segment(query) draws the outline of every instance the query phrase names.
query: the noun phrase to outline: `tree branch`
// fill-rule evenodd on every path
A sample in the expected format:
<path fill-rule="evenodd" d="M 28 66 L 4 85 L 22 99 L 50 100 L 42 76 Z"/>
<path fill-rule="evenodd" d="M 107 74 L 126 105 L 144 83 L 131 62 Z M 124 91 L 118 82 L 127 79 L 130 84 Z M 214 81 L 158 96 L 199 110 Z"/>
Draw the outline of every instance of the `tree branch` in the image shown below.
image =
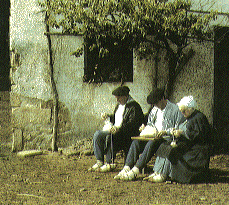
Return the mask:
<path fill-rule="evenodd" d="M 177 77 L 184 68 L 184 67 L 194 55 L 195 53 L 193 49 L 190 49 L 186 55 L 184 54 L 181 60 L 181 63 L 179 63 L 176 69 L 175 76 L 175 80 Z"/>

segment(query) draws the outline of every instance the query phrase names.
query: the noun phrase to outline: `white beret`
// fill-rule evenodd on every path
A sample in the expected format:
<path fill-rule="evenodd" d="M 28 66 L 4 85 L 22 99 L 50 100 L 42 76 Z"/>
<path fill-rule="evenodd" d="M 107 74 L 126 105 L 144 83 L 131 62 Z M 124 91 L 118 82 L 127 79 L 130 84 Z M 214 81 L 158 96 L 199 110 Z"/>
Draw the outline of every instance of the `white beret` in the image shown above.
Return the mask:
<path fill-rule="evenodd" d="M 193 97 L 194 96 L 186 96 L 182 98 L 179 103 L 176 104 L 179 106 L 183 106 L 181 105 L 191 108 L 195 108 L 197 103 L 196 102 Z"/>

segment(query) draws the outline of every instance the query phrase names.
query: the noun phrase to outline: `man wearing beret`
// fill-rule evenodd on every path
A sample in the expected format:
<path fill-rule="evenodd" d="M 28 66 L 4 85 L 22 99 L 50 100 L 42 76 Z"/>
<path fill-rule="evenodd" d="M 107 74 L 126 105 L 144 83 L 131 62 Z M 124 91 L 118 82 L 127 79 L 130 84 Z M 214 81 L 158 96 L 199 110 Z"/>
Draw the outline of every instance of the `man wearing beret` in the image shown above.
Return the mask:
<path fill-rule="evenodd" d="M 106 114 L 106 113 L 101 115 L 102 119 L 105 120 L 109 119 L 112 124 L 109 129 L 103 130 L 99 130 L 95 132 L 93 139 L 93 143 L 94 153 L 97 160 L 96 164 L 92 166 L 89 170 L 92 171 L 108 172 L 112 170 L 115 166 L 112 162 L 112 158 L 114 159 L 116 153 L 121 150 L 125 150 L 124 151 L 126 155 L 128 151 L 131 143 L 131 137 L 139 135 L 139 128 L 143 121 L 143 114 L 142 110 L 140 106 L 129 94 L 130 89 L 126 86 L 121 86 L 116 88 L 112 93 L 117 100 L 117 104 L 115 108 L 114 113 L 110 115 Z M 104 155 L 106 155 L 106 163 L 104 163 Z"/>
<path fill-rule="evenodd" d="M 151 160 L 152 157 L 156 152 L 160 145 L 167 137 L 171 137 L 171 133 L 174 128 L 185 120 L 177 105 L 170 102 L 169 100 L 165 99 L 164 90 L 160 88 L 156 88 L 148 95 L 147 99 L 147 103 L 151 105 L 152 109 L 149 114 L 148 119 L 147 126 L 152 127 L 155 133 L 152 133 L 152 135 L 156 136 L 156 140 L 143 141 L 137 140 L 133 140 L 131 145 L 126 159 L 124 168 L 113 178 L 116 179 L 130 181 L 135 179 L 138 175 L 141 169 L 145 167 L 147 163 Z M 140 130 L 144 130 L 145 126 L 146 125 L 142 125 Z"/>

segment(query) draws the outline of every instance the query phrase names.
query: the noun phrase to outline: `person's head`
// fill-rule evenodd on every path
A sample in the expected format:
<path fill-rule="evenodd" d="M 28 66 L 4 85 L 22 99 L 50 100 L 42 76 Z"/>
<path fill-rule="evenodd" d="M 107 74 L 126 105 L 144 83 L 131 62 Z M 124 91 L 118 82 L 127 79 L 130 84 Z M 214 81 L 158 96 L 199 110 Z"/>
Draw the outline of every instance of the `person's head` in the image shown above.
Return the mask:
<path fill-rule="evenodd" d="M 164 89 L 162 88 L 157 88 L 153 89 L 147 97 L 147 103 L 151 105 L 151 106 L 155 106 L 162 110 L 164 109 L 167 103 L 166 99 L 165 98 Z"/>
<path fill-rule="evenodd" d="M 186 118 L 190 117 L 195 110 L 196 108 L 196 102 L 193 97 L 194 96 L 186 96 L 182 98 L 179 103 L 176 104 L 178 105 L 181 112 L 184 116 Z"/>
<path fill-rule="evenodd" d="M 130 89 L 126 86 L 121 86 L 117 88 L 111 93 L 116 97 L 118 103 L 122 105 L 126 104 L 127 100 L 128 100 L 129 94 Z"/>

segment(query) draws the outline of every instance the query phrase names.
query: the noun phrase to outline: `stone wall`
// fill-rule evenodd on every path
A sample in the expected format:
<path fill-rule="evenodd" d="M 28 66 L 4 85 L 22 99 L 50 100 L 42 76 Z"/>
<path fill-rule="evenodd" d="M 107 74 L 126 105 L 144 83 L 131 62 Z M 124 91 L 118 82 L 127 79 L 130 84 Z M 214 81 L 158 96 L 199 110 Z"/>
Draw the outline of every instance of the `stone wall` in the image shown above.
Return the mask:
<path fill-rule="evenodd" d="M 13 145 L 12 150 L 16 151 L 24 149 L 46 149 L 50 148 L 53 130 L 53 117 L 52 115 L 53 105 L 52 101 L 45 101 L 33 98 L 19 96 L 11 92 L 11 101 L 12 115 L 11 119 L 13 139 Z M 71 121 L 68 110 L 60 103 L 59 110 L 59 124 L 58 131 L 59 135 L 66 133 L 71 130 Z M 63 144 L 67 143 L 59 139 L 59 144 Z"/>
<path fill-rule="evenodd" d="M 190 95 L 194 96 L 197 102 L 197 108 L 205 114 L 210 122 L 211 124 L 213 121 L 213 109 L 214 87 L 214 46 L 213 42 L 205 42 L 192 44 L 186 49 L 193 49 L 195 53 L 194 57 L 190 60 L 178 77 L 175 84 L 174 92 L 172 98 L 174 102 L 179 102 L 180 99 L 185 96 Z"/>
<path fill-rule="evenodd" d="M 21 96 L 20 97 L 15 94 L 11 93 L 12 105 L 12 118 L 11 120 L 13 128 L 13 139 L 14 141 L 13 146 L 13 150 L 43 148 L 45 147 L 47 143 L 51 144 L 50 143 L 52 135 L 52 125 L 51 121 L 52 117 L 52 111 L 50 107 L 45 106 L 41 100 L 35 99 L 26 98 Z M 16 98 L 18 99 L 17 104 L 14 104 L 12 100 Z"/>
<path fill-rule="evenodd" d="M 12 121 L 14 143 L 13 148 L 14 150 L 37 148 L 49 148 L 52 135 L 53 123 L 52 112 L 53 108 L 52 101 L 52 94 L 50 80 L 48 46 L 47 36 L 45 34 L 44 14 L 42 13 L 37 0 L 11 0 L 10 34 L 11 64 L 11 79 L 12 85 L 11 89 Z M 82 42 L 81 37 L 67 36 L 51 36 L 53 53 L 54 67 L 54 76 L 59 97 L 59 115 L 58 142 L 58 146 L 66 146 L 75 142 L 80 138 L 90 138 L 96 130 L 103 126 L 100 117 L 101 112 L 112 112 L 116 103 L 115 99 L 111 94 L 112 90 L 118 86 L 118 83 L 105 83 L 101 85 L 83 83 L 84 65 L 83 56 L 79 58 L 70 55 Z M 146 102 L 146 97 L 151 90 L 152 78 L 152 70 L 149 62 L 138 62 L 136 56 L 134 59 L 134 83 L 127 83 L 131 90 L 130 94 L 142 105 L 144 111 L 146 112 L 149 106 Z"/>
<path fill-rule="evenodd" d="M 48 53 L 47 40 L 44 34 L 45 30 L 44 19 L 44 15 L 41 11 L 41 9 L 38 5 L 38 1 L 34 0 L 11 0 L 10 32 L 11 69 L 11 72 L 10 76 L 12 85 L 11 88 L 10 98 L 12 110 L 12 117 L 11 121 L 12 123 L 13 147 L 12 149 L 16 151 L 22 149 L 43 147 L 49 140 L 51 132 L 52 134 L 51 115 L 51 108 L 43 107 L 44 104 L 51 99 L 51 93 L 48 70 Z"/>
<path fill-rule="evenodd" d="M 5 143 L 7 143 L 5 144 L 11 143 L 11 136 L 10 138 L 11 130 L 11 114 L 10 97 L 10 92 L 6 91 L 1 91 L 0 94 L 0 139 L 1 145 Z"/>
<path fill-rule="evenodd" d="M 52 47 L 54 51 L 54 68 L 55 72 L 54 77 L 57 84 L 57 90 L 59 95 L 59 99 L 62 104 L 65 105 L 69 112 L 72 125 L 72 129 L 75 134 L 71 140 L 74 141 L 80 138 L 91 137 L 95 131 L 103 126 L 100 116 L 102 112 L 112 113 L 116 102 L 114 96 L 110 93 L 121 83 L 115 83 L 91 84 L 83 82 L 84 68 L 84 56 L 77 58 L 75 56 L 71 56 L 70 53 L 82 45 L 83 41 L 82 37 L 70 36 L 63 36 L 53 35 L 51 37 L 52 43 Z M 131 96 L 141 104 L 145 113 L 149 107 L 146 102 L 146 96 L 150 93 L 152 82 L 152 74 L 153 70 L 149 62 L 145 61 L 139 62 L 135 56 L 134 59 L 134 69 L 133 67 L 134 75 L 134 79 L 133 83 L 125 83 L 130 89 Z"/>

